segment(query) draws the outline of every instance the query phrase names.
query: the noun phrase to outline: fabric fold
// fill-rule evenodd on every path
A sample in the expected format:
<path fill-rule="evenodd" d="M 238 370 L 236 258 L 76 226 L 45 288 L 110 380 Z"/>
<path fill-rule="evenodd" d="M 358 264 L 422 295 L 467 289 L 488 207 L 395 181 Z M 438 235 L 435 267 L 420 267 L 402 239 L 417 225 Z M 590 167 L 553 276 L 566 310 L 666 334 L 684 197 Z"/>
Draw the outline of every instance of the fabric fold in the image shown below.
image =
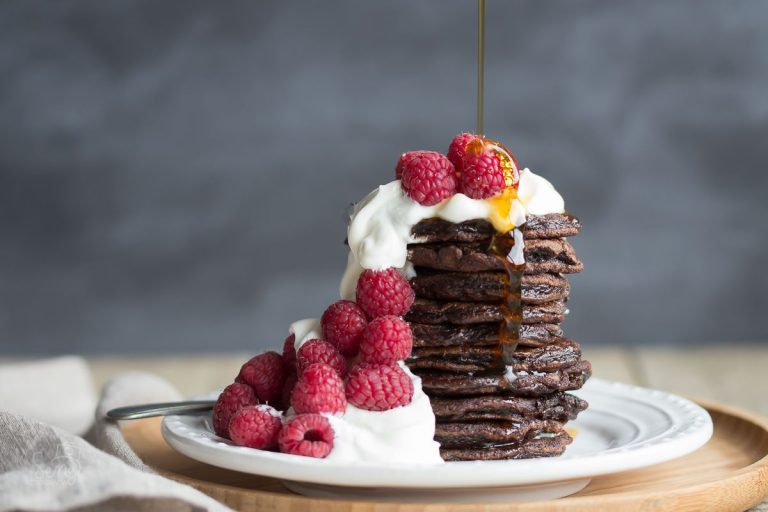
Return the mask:
<path fill-rule="evenodd" d="M 161 476 L 143 463 L 124 439 L 117 423 L 105 417 L 106 410 L 116 407 L 151 402 L 179 400 L 181 396 L 173 386 L 159 377 L 144 373 L 128 373 L 117 376 L 105 385 L 94 416 L 93 408 L 84 412 L 77 396 L 67 397 L 67 393 L 91 379 L 87 364 L 80 358 L 71 357 L 18 365 L 22 368 L 0 368 L 0 375 L 22 375 L 24 382 L 34 380 L 35 376 L 56 374 L 57 382 L 47 383 L 41 388 L 59 397 L 55 401 L 51 396 L 39 397 L 36 391 L 24 395 L 26 414 L 39 418 L 59 418 L 65 426 L 92 425 L 84 439 L 61 428 L 20 415 L 7 409 L 19 410 L 21 406 L 4 401 L 0 403 L 0 512 L 15 510 L 30 511 L 114 510 L 119 511 L 229 511 L 227 507 L 191 487 Z"/>

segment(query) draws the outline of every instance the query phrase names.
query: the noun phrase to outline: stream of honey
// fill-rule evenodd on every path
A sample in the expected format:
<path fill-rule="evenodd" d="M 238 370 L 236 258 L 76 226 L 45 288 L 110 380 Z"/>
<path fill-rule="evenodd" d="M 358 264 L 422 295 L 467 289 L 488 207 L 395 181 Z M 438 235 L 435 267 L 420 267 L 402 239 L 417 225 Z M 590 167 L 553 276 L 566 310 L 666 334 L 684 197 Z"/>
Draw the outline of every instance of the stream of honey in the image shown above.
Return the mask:
<path fill-rule="evenodd" d="M 477 64 L 477 85 L 476 124 L 476 132 L 479 136 L 484 134 L 484 71 L 485 23 L 485 0 L 478 0 L 477 4 L 478 8 L 477 19 L 478 17 Z"/>
<path fill-rule="evenodd" d="M 489 252 L 502 262 L 508 278 L 508 283 L 501 306 L 501 310 L 504 318 L 499 325 L 499 348 L 498 353 L 500 360 L 496 367 L 506 367 L 514 362 L 514 353 L 518 346 L 520 338 L 520 328 L 522 321 L 522 278 L 525 266 L 515 264 L 507 258 L 514 244 L 514 238 L 509 233 L 498 233 L 492 237 Z"/>
<path fill-rule="evenodd" d="M 510 232 L 504 231 L 493 236 L 488 251 L 501 261 L 508 277 L 508 286 L 501 307 L 504 320 L 500 322 L 499 331 L 498 359 L 491 368 L 501 369 L 513 363 L 515 351 L 519 343 L 522 318 L 522 278 L 525 265 L 516 265 L 507 257 L 515 244 Z M 476 132 L 479 136 L 484 134 L 484 81 L 485 25 L 485 0 L 477 0 L 477 77 Z M 500 156 L 506 153 L 508 158 L 500 158 L 509 169 L 505 168 L 505 178 L 508 188 L 501 198 L 506 207 L 503 218 L 508 219 L 513 181 L 517 181 L 517 164 L 511 154 L 499 145 Z M 514 175 L 510 169 L 514 166 Z M 494 210 L 500 209 L 497 204 Z"/>

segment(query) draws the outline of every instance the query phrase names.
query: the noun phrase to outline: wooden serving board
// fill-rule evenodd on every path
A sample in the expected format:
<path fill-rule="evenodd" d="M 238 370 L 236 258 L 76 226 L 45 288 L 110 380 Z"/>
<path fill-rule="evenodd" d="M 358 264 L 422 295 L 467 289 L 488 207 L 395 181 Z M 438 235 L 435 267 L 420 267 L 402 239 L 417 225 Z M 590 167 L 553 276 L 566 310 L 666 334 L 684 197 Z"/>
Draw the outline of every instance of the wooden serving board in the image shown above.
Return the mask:
<path fill-rule="evenodd" d="M 454 504 L 450 503 L 420 504 L 384 503 L 309 498 L 287 491 L 278 480 L 217 468 L 186 457 L 173 450 L 161 437 L 159 417 L 123 423 L 123 432 L 128 442 L 143 461 L 163 475 L 194 487 L 234 509 L 243 511 L 376 512 L 428 512 L 557 511 L 683 511 L 742 511 L 768 498 L 768 420 L 735 408 L 712 403 L 701 403 L 711 415 L 714 423 L 714 436 L 704 447 L 685 457 L 648 468 L 595 478 L 585 489 L 572 496 L 552 501 L 521 503 Z"/>

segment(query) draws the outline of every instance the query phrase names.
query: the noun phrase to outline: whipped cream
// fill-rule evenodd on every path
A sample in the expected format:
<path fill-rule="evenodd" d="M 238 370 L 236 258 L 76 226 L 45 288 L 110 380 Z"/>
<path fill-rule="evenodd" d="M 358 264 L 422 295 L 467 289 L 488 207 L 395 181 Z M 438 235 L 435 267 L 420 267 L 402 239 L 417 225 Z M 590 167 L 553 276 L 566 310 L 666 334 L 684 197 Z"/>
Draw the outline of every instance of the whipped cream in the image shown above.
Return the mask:
<path fill-rule="evenodd" d="M 531 215 L 543 215 L 551 213 L 564 213 L 565 210 L 563 198 L 549 181 L 525 168 L 521 173 L 520 180 L 517 193 L 519 202 L 524 205 L 526 214 Z"/>
<path fill-rule="evenodd" d="M 334 446 L 326 459 L 330 461 L 343 462 L 359 462 L 389 464 L 439 464 L 444 462 L 440 456 L 438 443 L 434 441 L 435 427 L 435 417 L 428 398 L 422 389 L 420 378 L 412 374 L 401 360 L 400 365 L 414 382 L 414 395 L 410 404 L 385 411 L 367 411 L 348 404 L 344 416 L 326 415 L 335 431 Z"/>
<path fill-rule="evenodd" d="M 292 323 L 289 327 L 289 334 L 293 334 L 295 337 L 294 346 L 297 353 L 301 346 L 310 339 L 322 339 L 322 333 L 320 320 L 316 318 L 307 318 Z"/>
<path fill-rule="evenodd" d="M 413 271 L 407 267 L 407 245 L 418 241 L 412 234 L 412 227 L 422 220 L 435 217 L 455 223 L 476 219 L 487 219 L 501 232 L 510 231 L 524 223 L 527 215 L 540 215 L 564 212 L 564 200 L 550 182 L 525 168 L 521 173 L 517 194 L 506 198 L 474 199 L 459 193 L 433 206 L 423 206 L 409 198 L 403 191 L 399 180 L 380 186 L 355 205 L 349 224 L 347 238 L 350 249 L 347 266 L 340 285 L 340 294 L 343 299 L 354 300 L 357 280 L 363 269 L 379 270 L 390 267 L 398 268 L 407 276 Z"/>
<path fill-rule="evenodd" d="M 334 447 L 326 459 L 341 462 L 430 464 L 443 462 L 439 454 L 439 443 L 434 441 L 435 425 L 435 417 L 428 398 L 423 391 L 420 378 L 411 373 L 402 360 L 398 363 L 414 383 L 414 394 L 410 404 L 385 411 L 367 411 L 348 404 L 344 415 L 327 415 L 335 432 Z M 289 333 L 296 335 L 294 344 L 296 351 L 310 339 L 322 339 L 320 320 L 315 318 L 308 318 L 291 323 Z M 292 415 L 292 409 L 287 415 Z"/>

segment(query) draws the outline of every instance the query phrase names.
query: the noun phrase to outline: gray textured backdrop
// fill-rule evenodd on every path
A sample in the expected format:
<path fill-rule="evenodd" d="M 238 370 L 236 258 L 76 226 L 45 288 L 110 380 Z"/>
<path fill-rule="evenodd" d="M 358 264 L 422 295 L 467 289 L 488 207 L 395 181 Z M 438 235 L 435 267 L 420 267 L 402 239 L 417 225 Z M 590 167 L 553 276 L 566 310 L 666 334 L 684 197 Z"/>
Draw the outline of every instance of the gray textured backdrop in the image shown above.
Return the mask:
<path fill-rule="evenodd" d="M 412 148 L 445 149 L 451 136 L 474 123 L 474 4 L 471 0 L 178 2 L 104 1 L 5 1 L 0 4 L 0 344 L 2 353 L 256 349 L 280 343 L 290 320 L 317 314 L 334 299 L 345 260 L 343 215 L 348 203 L 391 177 L 398 153 Z M 676 343 L 766 339 L 768 177 L 768 1 L 491 1 L 488 6 L 487 132 L 510 145 L 524 164 L 552 179 L 586 227 L 575 243 L 588 269 L 572 281 L 572 316 L 565 330 L 584 343 Z"/>

